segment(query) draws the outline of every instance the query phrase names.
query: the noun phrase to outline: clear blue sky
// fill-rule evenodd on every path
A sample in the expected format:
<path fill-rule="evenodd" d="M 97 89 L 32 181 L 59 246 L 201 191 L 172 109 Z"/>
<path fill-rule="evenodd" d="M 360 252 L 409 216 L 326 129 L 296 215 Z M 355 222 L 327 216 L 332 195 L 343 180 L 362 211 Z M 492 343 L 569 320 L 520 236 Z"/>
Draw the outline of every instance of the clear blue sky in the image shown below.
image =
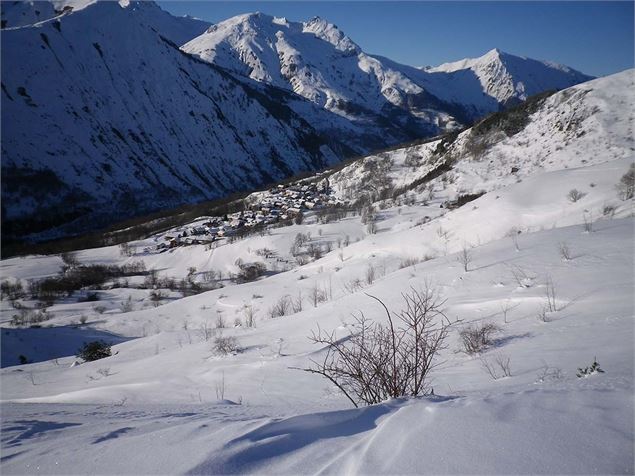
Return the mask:
<path fill-rule="evenodd" d="M 215 23 L 238 14 L 259 11 L 277 16 L 284 16 L 293 21 L 302 21 L 318 15 L 337 25 L 368 53 L 382 55 L 399 62 L 415 66 L 434 65 L 467 57 L 477 57 L 496 47 L 509 53 L 562 63 L 591 75 L 602 76 L 633 67 L 634 57 L 634 10 L 632 1 L 612 2 L 605 1 L 551 2 L 487 2 L 349 1 L 345 2 L 333 1 L 184 1 L 158 1 L 162 8 L 176 15 L 188 14 Z"/>

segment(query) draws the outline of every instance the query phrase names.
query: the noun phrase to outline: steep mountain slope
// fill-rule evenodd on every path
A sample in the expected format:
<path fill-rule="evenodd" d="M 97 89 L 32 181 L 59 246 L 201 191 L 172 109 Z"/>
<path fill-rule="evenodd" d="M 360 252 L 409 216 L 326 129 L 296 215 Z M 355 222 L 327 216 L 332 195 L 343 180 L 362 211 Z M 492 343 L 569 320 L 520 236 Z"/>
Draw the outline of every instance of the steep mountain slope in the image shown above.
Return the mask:
<path fill-rule="evenodd" d="M 592 77 L 561 64 L 516 56 L 503 52 L 498 49 L 493 49 L 481 57 L 466 59 L 450 63 L 446 63 L 436 67 L 423 69 L 430 73 L 450 73 L 457 77 L 469 75 L 476 75 L 485 93 L 500 103 L 507 104 L 525 100 L 529 97 L 550 89 L 563 89 L 592 79 Z"/>
<path fill-rule="evenodd" d="M 433 131 L 446 130 L 460 123 L 467 123 L 512 101 L 524 100 L 529 96 L 548 89 L 561 89 L 592 78 L 569 68 L 505 54 L 495 50 L 478 59 L 428 70 L 422 70 L 396 63 L 386 58 L 367 54 L 336 26 L 318 17 L 303 23 L 293 22 L 259 13 L 237 16 L 212 26 L 202 35 L 182 46 L 183 50 L 251 78 L 289 89 L 338 114 L 361 119 L 368 113 L 412 122 Z"/>
<path fill-rule="evenodd" d="M 2 28 L 12 28 L 31 25 L 75 12 L 94 4 L 98 0 L 55 0 L 43 1 L 37 0 L 35 1 L 10 1 L 0 2 L 0 10 L 2 18 Z M 199 35 L 210 26 L 209 22 L 187 17 L 175 17 L 163 11 L 153 3 L 148 3 L 143 11 L 139 13 L 139 18 L 151 27 L 161 32 L 161 34 L 177 44 L 182 44 Z M 123 8 L 129 4 L 129 0 L 120 0 L 119 3 Z"/>
<path fill-rule="evenodd" d="M 633 138 L 633 107 L 635 103 L 635 70 L 628 70 L 617 74 L 587 82 L 561 91 L 547 97 L 537 98 L 507 111 L 493 115 L 460 134 L 375 156 L 371 156 L 347 166 L 330 177 L 331 183 L 342 199 L 358 198 L 366 193 L 375 197 L 412 192 L 418 195 L 433 196 L 443 190 L 451 201 L 462 195 L 477 194 L 512 184 L 538 172 L 588 166 L 618 159 L 635 159 L 635 142 Z"/>
<path fill-rule="evenodd" d="M 445 127 L 449 117 L 442 111 L 428 110 L 422 99 L 426 94 L 423 89 L 399 71 L 384 67 L 380 61 L 366 54 L 349 38 L 335 26 L 318 17 L 304 23 L 292 22 L 260 13 L 237 16 L 212 26 L 202 35 L 183 45 L 182 49 L 207 61 L 260 81 L 288 89 L 331 111 L 361 121 L 399 122 L 402 126 L 418 130 L 420 134 L 432 135 Z M 409 103 L 414 104 L 410 112 Z"/>
<path fill-rule="evenodd" d="M 153 209 L 227 195 L 296 173 L 335 163 L 347 153 L 363 151 L 407 138 L 402 132 L 381 136 L 317 107 L 299 96 L 244 78 L 236 78 L 225 71 L 181 52 L 173 41 L 184 36 L 183 20 L 171 17 L 150 2 L 123 3 L 99 2 L 34 25 L 2 30 L 2 186 L 3 237 L 22 236 L 76 220 L 63 232 L 84 229 L 118 218 Z M 185 19 L 190 32 L 192 23 Z"/>

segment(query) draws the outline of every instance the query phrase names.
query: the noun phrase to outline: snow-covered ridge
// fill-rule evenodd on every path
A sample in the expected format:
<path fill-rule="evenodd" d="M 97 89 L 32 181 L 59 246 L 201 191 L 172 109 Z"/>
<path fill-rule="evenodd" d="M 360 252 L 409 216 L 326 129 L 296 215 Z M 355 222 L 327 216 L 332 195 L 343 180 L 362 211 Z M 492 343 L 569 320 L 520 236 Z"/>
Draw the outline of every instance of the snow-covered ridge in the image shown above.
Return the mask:
<path fill-rule="evenodd" d="M 633 137 L 633 106 L 635 102 L 635 70 L 629 70 L 587 82 L 556 93 L 540 101 L 536 111 L 523 113 L 527 117 L 522 129 L 509 136 L 496 127 L 484 133 L 479 132 L 483 127 L 476 126 L 451 139 L 438 140 L 370 157 L 352 164 L 334 174 L 330 179 L 340 199 L 356 199 L 367 191 L 377 168 L 369 163 L 385 164 L 389 185 L 383 185 L 400 189 L 407 189 L 438 168 L 450 164 L 446 174 L 431 182 L 437 187 L 446 187 L 455 198 L 461 195 L 478 193 L 503 187 L 539 172 L 581 167 L 619 159 L 635 159 L 635 141 Z M 423 188 L 432 186 L 424 183 Z"/>
<path fill-rule="evenodd" d="M 202 35 L 183 45 L 182 49 L 203 59 L 254 79 L 290 89 L 321 106 L 340 114 L 355 117 L 361 115 L 351 104 L 362 110 L 388 115 L 387 107 L 398 108 L 417 120 L 439 130 L 451 129 L 455 121 L 466 122 L 498 109 L 503 104 L 521 100 L 548 89 L 562 89 L 592 78 L 567 67 L 516 56 L 493 50 L 481 57 L 423 70 L 396 63 L 384 58 L 367 54 L 338 28 L 320 17 L 303 23 L 283 21 L 261 13 L 236 16 L 215 25 Z"/>
<path fill-rule="evenodd" d="M 481 84 L 485 93 L 494 98 L 501 103 L 506 103 L 513 99 L 522 100 L 549 89 L 562 89 L 593 78 L 567 66 L 550 61 L 542 61 L 506 53 L 498 49 L 492 49 L 484 55 L 478 58 L 469 58 L 424 69 L 428 73 L 454 73 L 465 74 L 469 71 L 476 76 Z"/>

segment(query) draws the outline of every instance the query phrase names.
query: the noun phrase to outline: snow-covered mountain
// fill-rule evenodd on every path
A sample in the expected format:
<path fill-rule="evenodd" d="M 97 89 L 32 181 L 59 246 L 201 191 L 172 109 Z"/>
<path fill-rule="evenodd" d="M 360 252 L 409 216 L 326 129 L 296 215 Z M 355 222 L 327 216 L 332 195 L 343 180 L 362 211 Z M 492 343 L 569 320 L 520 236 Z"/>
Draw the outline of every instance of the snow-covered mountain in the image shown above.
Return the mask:
<path fill-rule="evenodd" d="M 476 76 L 485 94 L 502 104 L 514 103 L 525 100 L 529 97 L 551 89 L 564 89 L 573 85 L 590 80 L 592 77 L 566 66 L 552 62 L 535 60 L 530 58 L 516 56 L 503 52 L 498 49 L 494 49 L 479 58 L 471 58 L 445 64 L 435 67 L 423 69 L 429 73 L 448 73 L 457 76 Z"/>
<path fill-rule="evenodd" d="M 546 88 L 559 88 L 587 78 L 567 69 L 521 59 L 505 59 L 490 85 L 477 67 L 443 71 L 424 71 L 365 53 L 337 27 L 318 17 L 301 24 L 261 14 L 242 15 L 212 26 L 197 19 L 173 17 L 151 2 L 96 2 L 92 0 L 57 0 L 50 2 L 2 2 L 2 211 L 5 238 L 26 236 L 45 238 L 93 228 L 141 212 L 224 196 L 301 172 L 325 167 L 350 156 L 450 130 L 498 109 L 503 104 Z M 513 80 L 513 95 L 503 94 L 510 76 Z M 526 75 L 546 78 L 541 82 L 524 79 Z"/>
<path fill-rule="evenodd" d="M 394 134 L 379 135 L 373 127 L 362 128 L 317 106 L 297 95 L 242 77 L 238 77 L 180 51 L 176 42 L 201 31 L 199 21 L 172 17 L 152 3 L 90 2 L 81 8 L 68 10 L 41 22 L 2 30 L 2 188 L 3 236 L 22 235 L 76 220 L 74 230 L 90 227 L 112 220 L 113 212 L 120 218 L 148 210 L 227 195 L 238 190 L 248 189 L 306 170 L 313 170 L 339 161 L 344 156 L 408 139 L 409 135 L 393 128 Z M 40 8 L 34 4 L 14 8 Z"/>
<path fill-rule="evenodd" d="M 423 70 L 396 63 L 384 57 L 367 54 L 336 26 L 318 17 L 302 23 L 258 13 L 235 16 L 212 26 L 202 35 L 183 45 L 182 49 L 203 59 L 254 79 L 292 90 L 324 108 L 348 117 L 357 118 L 371 113 L 379 116 L 398 117 L 438 131 L 450 128 L 457 123 L 467 123 L 514 100 L 518 101 L 548 89 L 562 89 L 592 78 L 567 67 L 514 56 L 494 50 L 479 58 Z"/>

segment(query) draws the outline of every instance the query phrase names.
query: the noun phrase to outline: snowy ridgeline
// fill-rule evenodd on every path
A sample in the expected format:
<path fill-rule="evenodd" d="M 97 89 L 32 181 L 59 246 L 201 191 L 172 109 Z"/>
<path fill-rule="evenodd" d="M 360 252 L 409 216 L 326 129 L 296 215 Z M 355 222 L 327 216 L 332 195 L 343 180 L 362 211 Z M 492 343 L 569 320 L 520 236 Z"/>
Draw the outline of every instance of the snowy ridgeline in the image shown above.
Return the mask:
<path fill-rule="evenodd" d="M 0 303 L 1 334 L 2 470 L 7 473 L 219 473 L 297 474 L 302 473 L 591 473 L 598 474 L 633 473 L 634 276 L 633 165 L 635 148 L 629 123 L 633 92 L 631 71 L 564 90 L 535 105 L 530 120 L 486 122 L 454 138 L 363 159 L 327 176 L 335 198 L 343 202 L 364 196 L 367 201 L 334 208 L 331 214 L 305 209 L 301 223 L 265 228 L 258 233 L 158 252 L 154 247 L 174 230 L 121 246 L 84 250 L 62 256 L 29 256 L 1 261 L 4 299 Z M 425 384 L 427 397 L 389 400 L 356 409 L 327 379 L 298 369 L 314 368 L 325 356 L 325 345 L 314 345 L 309 338 L 318 327 L 337 339 L 351 336 L 360 315 L 386 326 L 386 312 L 369 294 L 380 298 L 395 314 L 406 308 L 402 294 L 424 289 L 436 289 L 451 327 Z M 86 363 L 74 356 L 83 343 L 100 339 L 112 345 L 112 356 Z M 258 205 L 280 193 L 270 192 L 249 197 Z M 197 228 L 207 217 L 179 230 Z M 90 279 L 93 285 L 76 290 Z"/>

